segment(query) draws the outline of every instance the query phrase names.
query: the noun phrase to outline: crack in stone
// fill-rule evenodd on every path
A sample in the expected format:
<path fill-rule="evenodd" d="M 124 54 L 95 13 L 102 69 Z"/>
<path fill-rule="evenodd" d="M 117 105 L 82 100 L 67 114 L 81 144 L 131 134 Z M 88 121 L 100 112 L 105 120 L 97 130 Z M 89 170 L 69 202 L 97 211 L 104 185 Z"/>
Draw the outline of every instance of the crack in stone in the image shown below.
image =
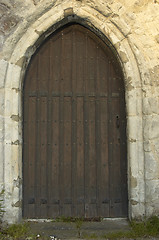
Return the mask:
<path fill-rule="evenodd" d="M 41 0 L 32 0 L 34 5 L 36 6 L 40 1 Z"/>

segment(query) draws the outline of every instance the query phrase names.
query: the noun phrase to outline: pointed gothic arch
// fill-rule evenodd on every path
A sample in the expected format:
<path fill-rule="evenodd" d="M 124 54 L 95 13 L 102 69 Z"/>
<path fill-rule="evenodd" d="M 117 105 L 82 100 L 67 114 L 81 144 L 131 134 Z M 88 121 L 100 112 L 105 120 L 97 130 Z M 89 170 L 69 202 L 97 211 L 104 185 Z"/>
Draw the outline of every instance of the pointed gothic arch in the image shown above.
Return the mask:
<path fill-rule="evenodd" d="M 5 104 L 14 102 L 14 108 L 6 109 L 5 116 L 6 116 L 5 123 L 5 136 L 4 143 L 5 141 L 4 156 L 5 166 L 4 171 L 5 193 L 5 205 L 7 210 L 4 217 L 8 222 L 8 215 L 11 222 L 21 219 L 22 215 L 21 207 L 22 193 L 22 187 L 21 180 L 23 176 L 22 173 L 22 110 L 21 100 L 24 75 L 27 64 L 35 51 L 42 41 L 44 36 L 49 35 L 48 29 L 51 29 L 52 32 L 56 30 L 63 21 L 71 21 L 74 16 L 63 19 L 63 10 L 66 8 L 61 6 L 61 10 L 54 16 L 54 20 L 50 19 L 53 9 L 46 13 L 31 26 L 28 28 L 27 32 L 22 34 L 13 52 L 9 62 L 6 77 Z M 83 22 L 82 24 L 90 27 L 94 25 L 93 30 L 103 34 L 103 36 L 107 37 L 112 44 L 117 47 L 116 43 L 120 41 L 120 49 L 116 48 L 121 64 L 125 79 L 127 124 L 127 143 L 128 175 L 128 187 L 129 209 L 129 217 L 139 217 L 145 215 L 144 194 L 145 189 L 144 180 L 144 170 L 142 138 L 142 129 L 134 132 L 131 124 L 137 121 L 142 123 L 142 116 L 141 91 L 140 87 L 141 83 L 138 69 L 134 54 L 126 38 L 124 39 L 123 34 L 112 24 L 103 23 L 100 19 L 100 14 L 98 14 L 98 21 L 94 22 L 94 17 L 90 14 L 78 11 L 76 17 L 76 21 Z M 134 168 L 134 165 L 138 160 L 134 152 L 140 153 L 140 165 L 137 165 L 138 169 L 137 172 Z M 129 84 L 130 80 L 133 86 L 138 88 L 138 95 L 135 91 L 130 93 Z M 131 108 L 132 103 L 138 107 L 138 113 L 131 111 L 135 110 Z M 15 162 L 16 170 L 9 165 L 6 165 L 11 162 Z M 15 181 L 19 181 L 19 188 L 15 187 Z M 90 18 L 89 23 L 84 17 L 84 15 Z M 135 179 L 136 185 L 133 184 L 133 179 Z M 77 8 L 74 8 L 74 12 L 76 12 Z M 9 123 L 10 128 L 6 127 Z M 10 135 L 11 143 L 8 137 Z M 140 185 L 138 185 L 138 180 L 140 181 Z M 135 141 L 131 141 L 132 137 Z M 43 34 L 44 31 L 47 35 Z"/>

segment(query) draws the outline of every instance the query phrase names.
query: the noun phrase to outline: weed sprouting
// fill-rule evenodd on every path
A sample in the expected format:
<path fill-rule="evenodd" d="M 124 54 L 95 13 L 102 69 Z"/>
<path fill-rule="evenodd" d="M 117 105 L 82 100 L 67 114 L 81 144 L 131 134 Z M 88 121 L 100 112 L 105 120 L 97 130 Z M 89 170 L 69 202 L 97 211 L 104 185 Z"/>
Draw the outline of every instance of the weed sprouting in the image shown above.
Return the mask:
<path fill-rule="evenodd" d="M 77 218 L 75 222 L 78 233 L 78 235 L 79 239 L 81 236 L 81 228 L 83 223 L 83 219 L 81 218 Z"/>
<path fill-rule="evenodd" d="M 88 235 L 90 234 L 85 233 L 84 235 L 83 233 L 83 237 L 86 239 L 98 239 L 99 238 L 95 233 Z"/>
<path fill-rule="evenodd" d="M 154 216 L 146 220 L 140 222 L 138 221 L 131 221 L 130 224 L 131 230 L 127 231 L 121 231 L 108 233 L 104 235 L 96 237 L 88 234 L 87 234 L 83 236 L 87 239 L 103 238 L 106 239 L 113 239 L 130 238 L 135 239 L 139 237 L 145 238 L 146 237 L 154 237 L 159 236 L 159 218 L 156 216 Z"/>
<path fill-rule="evenodd" d="M 2 222 L 3 215 L 5 211 L 4 212 L 3 201 L 4 190 L 5 189 L 1 190 L 0 195 L 0 225 Z"/>
<path fill-rule="evenodd" d="M 73 222 L 76 220 L 72 217 L 59 216 L 61 217 L 58 217 L 52 221 L 55 222 L 63 222 L 68 223 Z"/>
<path fill-rule="evenodd" d="M 78 234 L 79 239 L 81 236 L 81 228 L 84 221 L 84 218 L 76 217 L 66 217 L 63 216 L 59 217 L 52 221 L 55 222 L 60 222 L 71 223 L 75 223 L 75 224 Z"/>
<path fill-rule="evenodd" d="M 21 238 L 26 237 L 29 232 L 29 227 L 28 223 L 23 223 L 19 224 L 13 224 L 2 230 L 4 231 L 2 232 L 4 235 L 12 237 L 14 239 L 23 239 Z"/>
<path fill-rule="evenodd" d="M 138 236 L 155 236 L 159 235 L 159 218 L 156 216 L 154 216 L 150 218 L 141 222 L 132 221 L 130 224 L 131 227 L 134 234 Z"/>

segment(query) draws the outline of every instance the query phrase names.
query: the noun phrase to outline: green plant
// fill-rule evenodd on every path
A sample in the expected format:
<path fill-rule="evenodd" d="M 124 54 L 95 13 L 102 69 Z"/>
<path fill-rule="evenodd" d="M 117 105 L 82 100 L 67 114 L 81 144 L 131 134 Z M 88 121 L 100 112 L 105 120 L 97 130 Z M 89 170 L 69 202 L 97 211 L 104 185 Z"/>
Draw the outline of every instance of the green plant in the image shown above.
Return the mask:
<path fill-rule="evenodd" d="M 114 239 L 129 238 L 134 238 L 134 233 L 133 235 L 131 231 L 124 232 L 120 231 L 118 232 L 113 232 L 103 235 L 102 238 L 109 239 Z"/>
<path fill-rule="evenodd" d="M 72 217 L 71 217 L 59 216 L 61 217 L 58 217 L 52 221 L 55 222 L 53 221 L 57 222 L 66 222 L 71 223 L 69 222 L 74 222 L 74 218 Z"/>
<path fill-rule="evenodd" d="M 131 230 L 127 231 L 109 232 L 111 233 L 104 234 L 106 235 L 96 237 L 91 234 L 90 235 L 86 234 L 83 236 L 87 239 L 103 238 L 108 239 L 113 239 L 130 238 L 135 239 L 139 237 L 148 237 L 153 236 L 151 237 L 159 236 L 159 218 L 156 216 L 154 216 L 146 220 L 140 222 L 138 221 L 131 221 L 130 224 Z"/>
<path fill-rule="evenodd" d="M 88 235 L 86 232 L 85 235 L 84 233 L 82 237 L 86 239 L 98 239 L 98 237 L 95 233 Z"/>
<path fill-rule="evenodd" d="M 76 227 L 78 231 L 78 236 L 80 239 L 81 235 L 81 229 L 83 222 L 83 218 L 76 218 L 75 221 Z"/>
<path fill-rule="evenodd" d="M 3 197 L 4 194 L 4 190 L 5 189 L 1 190 L 0 195 L 0 229 L 1 227 L 3 215 L 5 211 L 4 212 L 3 200 L 4 202 Z"/>
<path fill-rule="evenodd" d="M 155 236 L 159 235 L 159 218 L 156 216 L 154 216 L 144 221 L 140 222 L 132 221 L 130 224 L 132 228 L 133 233 L 138 236 Z"/>
<path fill-rule="evenodd" d="M 21 224 L 13 224 L 9 226 L 3 230 L 3 235 L 7 235 L 8 236 L 13 237 L 13 239 L 22 239 L 26 236 L 28 235 L 29 231 L 29 227 L 28 223 L 23 223 Z"/>
<path fill-rule="evenodd" d="M 74 223 L 75 223 L 76 227 L 78 231 L 78 236 L 80 239 L 81 233 L 81 227 L 84 221 L 84 218 L 74 217 L 66 217 L 63 216 L 59 217 L 52 221 L 55 222 L 53 221 L 59 222 Z"/>
<path fill-rule="evenodd" d="M 151 236 L 155 235 L 155 236 L 159 234 L 159 218 L 156 216 L 155 216 L 151 217 L 151 218 L 147 220 L 146 227 L 148 232 Z"/>

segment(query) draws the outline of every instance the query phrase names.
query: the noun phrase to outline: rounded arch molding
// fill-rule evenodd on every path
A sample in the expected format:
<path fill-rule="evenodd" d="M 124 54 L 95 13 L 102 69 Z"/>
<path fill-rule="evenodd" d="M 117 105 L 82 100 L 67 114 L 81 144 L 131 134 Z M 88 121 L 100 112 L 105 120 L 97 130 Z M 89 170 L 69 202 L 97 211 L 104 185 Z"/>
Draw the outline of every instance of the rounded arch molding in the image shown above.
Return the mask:
<path fill-rule="evenodd" d="M 142 218 L 145 214 L 145 192 L 144 169 L 143 135 L 142 124 L 142 100 L 141 79 L 135 55 L 130 46 L 129 41 L 116 26 L 99 12 L 95 15 L 89 7 L 82 8 L 77 8 L 74 6 L 69 6 L 62 4 L 58 10 L 58 6 L 50 10 L 44 14 L 28 27 L 26 32 L 22 33 L 15 47 L 9 60 L 6 74 L 5 87 L 5 106 L 8 105 L 9 107 L 5 108 L 4 129 L 4 184 L 5 192 L 4 197 L 5 209 L 4 220 L 13 223 L 22 219 L 22 210 L 21 206 L 22 200 L 22 118 L 22 97 L 23 81 L 26 68 L 32 55 L 45 38 L 60 27 L 70 22 L 75 22 L 81 24 L 94 32 L 98 36 L 109 43 L 116 53 L 119 59 L 124 76 L 127 120 L 127 145 L 128 175 L 128 186 L 129 208 L 129 218 Z M 73 12 L 67 15 L 67 9 Z M 134 126 L 141 126 L 138 129 Z"/>

